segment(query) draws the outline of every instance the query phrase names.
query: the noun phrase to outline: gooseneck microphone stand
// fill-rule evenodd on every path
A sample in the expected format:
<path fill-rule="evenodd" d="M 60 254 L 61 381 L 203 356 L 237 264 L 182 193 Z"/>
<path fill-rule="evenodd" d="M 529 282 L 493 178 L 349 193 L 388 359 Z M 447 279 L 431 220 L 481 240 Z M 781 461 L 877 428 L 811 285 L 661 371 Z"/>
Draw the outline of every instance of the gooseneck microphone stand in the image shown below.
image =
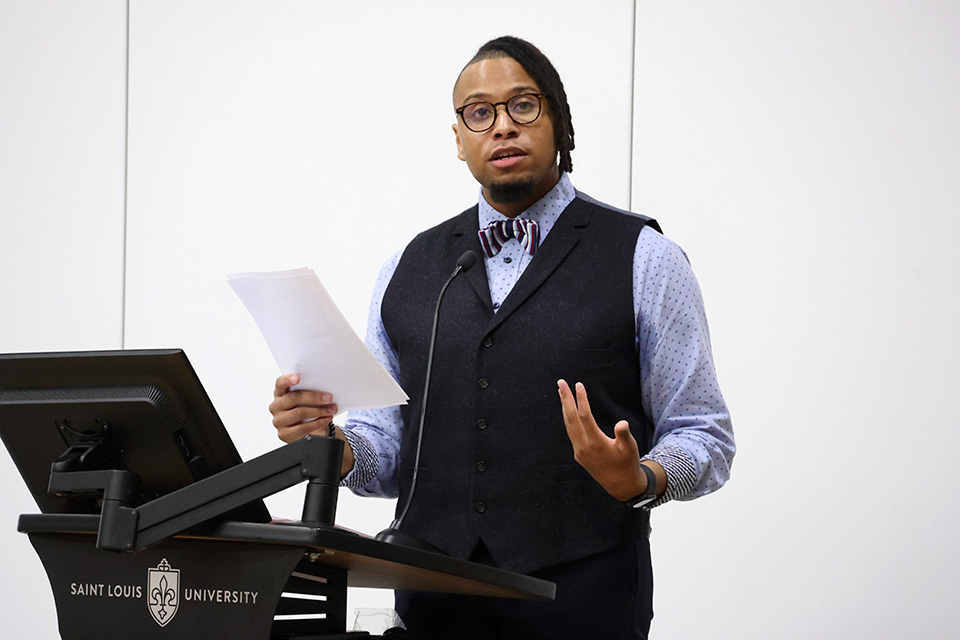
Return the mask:
<path fill-rule="evenodd" d="M 469 250 L 460 256 L 456 263 L 456 267 L 441 289 L 438 297 L 434 315 L 431 337 L 429 347 L 425 379 L 417 436 L 417 443 L 411 487 L 400 516 L 391 523 L 390 527 L 377 534 L 376 539 L 380 541 L 387 542 L 418 549 L 443 553 L 443 552 L 429 544 L 401 531 L 401 526 L 409 508 L 416 488 L 428 395 L 439 320 L 440 307 L 448 287 L 456 276 L 471 269 L 479 259 L 476 252 Z"/>

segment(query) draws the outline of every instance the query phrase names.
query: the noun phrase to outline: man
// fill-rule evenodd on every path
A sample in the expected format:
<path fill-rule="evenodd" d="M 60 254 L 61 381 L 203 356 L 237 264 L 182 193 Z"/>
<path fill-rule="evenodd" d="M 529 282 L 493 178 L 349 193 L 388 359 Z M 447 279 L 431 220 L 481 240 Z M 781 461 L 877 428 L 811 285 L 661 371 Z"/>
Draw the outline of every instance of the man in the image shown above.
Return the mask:
<path fill-rule="evenodd" d="M 398 592 L 397 612 L 418 638 L 646 638 L 652 614 L 652 574 L 647 533 L 649 509 L 674 499 L 694 499 L 725 483 L 735 449 L 728 411 L 717 386 L 700 292 L 683 253 L 660 234 L 654 221 L 611 208 L 576 191 L 570 182 L 573 129 L 563 85 L 549 60 L 529 42 L 503 36 L 484 45 L 462 71 L 453 90 L 457 152 L 482 187 L 478 205 L 420 235 L 382 269 L 371 307 L 366 343 L 411 396 L 410 406 L 352 412 L 336 436 L 345 440 L 344 484 L 362 495 L 399 496 L 399 514 L 411 489 L 431 325 L 437 296 L 462 252 L 472 248 L 484 262 L 452 281 L 442 305 L 415 495 L 401 521 L 404 532 L 452 554 L 557 582 L 557 601 L 547 603 Z M 336 411 L 335 399 L 321 391 L 291 391 L 297 376 L 278 377 L 271 409 L 280 438 L 289 442 L 310 433 L 326 434 Z"/>

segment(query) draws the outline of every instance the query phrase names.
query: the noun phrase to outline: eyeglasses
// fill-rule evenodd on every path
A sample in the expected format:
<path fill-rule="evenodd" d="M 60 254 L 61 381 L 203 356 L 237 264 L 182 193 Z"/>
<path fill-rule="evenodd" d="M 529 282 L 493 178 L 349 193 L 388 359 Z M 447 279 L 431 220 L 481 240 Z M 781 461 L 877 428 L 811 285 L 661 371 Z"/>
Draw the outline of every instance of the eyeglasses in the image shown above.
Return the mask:
<path fill-rule="evenodd" d="M 457 109 L 456 112 L 461 118 L 468 129 L 474 132 L 483 132 L 488 130 L 494 125 L 498 112 L 497 107 L 505 104 L 507 114 L 516 124 L 529 124 L 537 120 L 541 112 L 541 100 L 546 98 L 545 94 L 529 93 L 524 93 L 513 96 L 506 102 L 491 103 L 483 101 L 471 103 Z"/>

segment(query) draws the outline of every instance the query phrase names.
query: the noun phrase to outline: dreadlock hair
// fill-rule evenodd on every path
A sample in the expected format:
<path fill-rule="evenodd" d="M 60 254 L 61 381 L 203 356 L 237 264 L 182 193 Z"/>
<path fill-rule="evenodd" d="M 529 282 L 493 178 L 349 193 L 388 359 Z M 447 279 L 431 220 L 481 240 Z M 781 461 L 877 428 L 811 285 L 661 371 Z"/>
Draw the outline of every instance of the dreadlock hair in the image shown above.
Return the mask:
<path fill-rule="evenodd" d="M 482 60 L 497 58 L 513 58 L 532 77 L 546 97 L 554 127 L 555 145 L 559 155 L 559 168 L 561 172 L 572 172 L 571 152 L 574 148 L 574 133 L 569 106 L 563 85 L 558 72 L 546 56 L 530 42 L 511 36 L 502 36 L 484 43 L 466 66 Z"/>

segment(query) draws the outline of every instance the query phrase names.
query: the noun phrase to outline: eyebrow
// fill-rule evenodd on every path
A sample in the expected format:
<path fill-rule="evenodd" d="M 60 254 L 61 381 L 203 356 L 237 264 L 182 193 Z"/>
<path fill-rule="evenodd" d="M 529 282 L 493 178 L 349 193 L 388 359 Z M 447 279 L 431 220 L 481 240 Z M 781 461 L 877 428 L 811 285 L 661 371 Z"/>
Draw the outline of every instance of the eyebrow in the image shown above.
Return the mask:
<path fill-rule="evenodd" d="M 480 91 L 472 93 L 466 96 L 461 106 L 469 104 L 476 101 L 487 101 L 490 97 L 489 93 Z M 520 85 L 512 88 L 510 97 L 525 93 L 541 93 L 540 89 L 531 85 Z"/>

